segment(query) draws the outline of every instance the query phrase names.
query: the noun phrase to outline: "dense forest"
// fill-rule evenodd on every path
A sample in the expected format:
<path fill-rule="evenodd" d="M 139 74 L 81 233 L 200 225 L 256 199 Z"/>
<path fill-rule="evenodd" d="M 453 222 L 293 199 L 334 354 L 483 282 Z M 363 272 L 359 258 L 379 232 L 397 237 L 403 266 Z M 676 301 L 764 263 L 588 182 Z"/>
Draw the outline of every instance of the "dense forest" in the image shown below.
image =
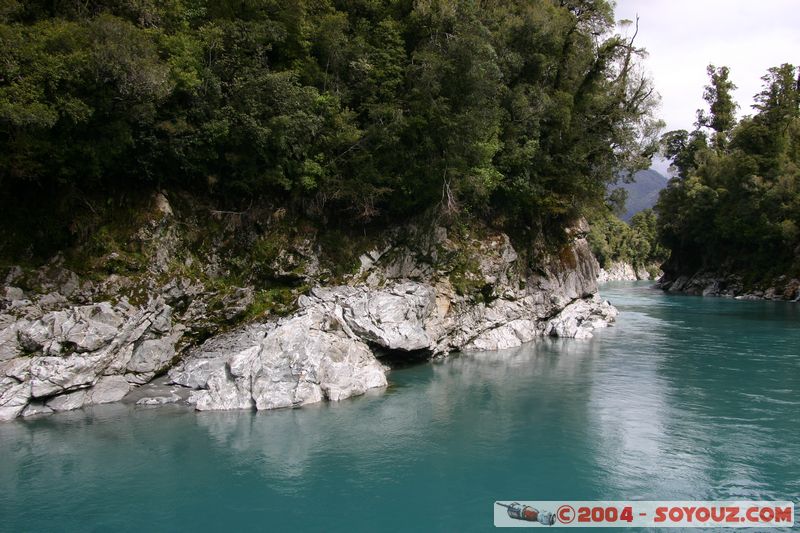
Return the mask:
<path fill-rule="evenodd" d="M 268 200 L 323 222 L 346 219 L 350 224 L 384 223 L 432 209 L 538 231 L 562 227 L 566 221 L 604 207 L 606 186 L 620 172 L 645 168 L 656 147 L 659 124 L 651 114 L 657 95 L 637 64 L 644 52 L 635 45 L 636 24 L 616 24 L 611 2 L 592 0 L 481 1 L 477 0 L 166 0 L 1 0 L 0 9 L 0 181 L 0 217 L 5 236 L 0 254 L 42 255 L 75 239 L 73 214 L 140 191 L 176 188 L 213 198 L 221 205 L 240 206 Z M 753 121 L 750 134 L 731 135 L 730 147 L 758 141 L 761 129 L 783 126 Z M 703 149 L 719 158 L 728 145 Z M 707 168 L 694 162 L 684 172 Z M 661 208 L 668 211 L 675 190 Z M 777 239 L 792 233 L 787 225 Z"/>
<path fill-rule="evenodd" d="M 673 252 L 664 270 L 671 275 L 691 275 L 699 270 L 741 274 L 755 284 L 782 275 L 797 275 L 800 271 L 800 71 L 792 65 L 785 64 L 771 69 L 763 77 L 763 90 L 755 96 L 754 113 L 736 121 L 736 105 L 731 94 L 735 87 L 727 67 L 707 67 L 710 80 L 703 95 L 710 109 L 698 111 L 696 129 L 691 132 L 683 130 L 669 132 L 663 136 L 664 151 L 672 161 L 677 176 L 662 193 L 657 208 L 660 240 Z"/>
<path fill-rule="evenodd" d="M 622 262 L 630 264 L 636 269 L 652 270 L 651 275 L 655 276 L 659 266 L 669 257 L 669 251 L 659 242 L 657 230 L 657 218 L 652 209 L 645 209 L 632 216 L 630 222 L 626 223 L 610 210 L 598 212 L 591 218 L 591 228 L 588 238 L 591 248 L 601 267 L 608 269 L 615 262 Z"/>

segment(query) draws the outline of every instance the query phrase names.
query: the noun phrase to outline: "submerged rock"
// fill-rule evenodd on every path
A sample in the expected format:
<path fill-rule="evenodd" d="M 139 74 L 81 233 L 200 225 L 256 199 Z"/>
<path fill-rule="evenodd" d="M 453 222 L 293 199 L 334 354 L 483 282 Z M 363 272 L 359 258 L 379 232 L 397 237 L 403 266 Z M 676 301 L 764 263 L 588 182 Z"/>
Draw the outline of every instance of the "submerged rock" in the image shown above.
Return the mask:
<path fill-rule="evenodd" d="M 160 396 L 146 397 L 139 399 L 136 403 L 136 405 L 143 406 L 157 406 L 171 404 L 181 402 L 182 398 L 178 395 L 173 393 L 166 396 Z"/>
<path fill-rule="evenodd" d="M 133 404 L 141 406 L 154 406 L 178 403 L 189 405 L 187 401 L 190 391 L 187 387 L 171 384 L 168 376 L 163 376 L 153 380 L 142 386 L 131 389 L 121 400 L 125 403 Z"/>

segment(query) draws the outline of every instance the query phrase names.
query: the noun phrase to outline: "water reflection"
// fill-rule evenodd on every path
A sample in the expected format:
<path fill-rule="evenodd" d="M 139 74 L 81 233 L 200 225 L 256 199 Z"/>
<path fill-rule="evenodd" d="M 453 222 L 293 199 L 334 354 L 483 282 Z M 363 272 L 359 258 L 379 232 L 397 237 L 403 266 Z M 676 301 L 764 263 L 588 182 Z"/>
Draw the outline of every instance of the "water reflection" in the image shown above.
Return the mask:
<path fill-rule="evenodd" d="M 301 409 L 243 414 L 239 412 L 198 413 L 197 423 L 221 450 L 227 450 L 243 462 L 263 468 L 265 475 L 299 479 L 313 469 L 316 462 L 341 458 L 368 477 L 379 467 L 396 465 L 400 455 L 403 463 L 413 458 L 408 450 L 437 454 L 442 444 L 463 439 L 479 442 L 482 450 L 501 450 L 521 426 L 545 428 L 553 424 L 583 425 L 588 417 L 580 403 L 564 402 L 562 394 L 582 394 L 581 377 L 591 372 L 592 359 L 598 352 L 599 343 L 591 341 L 546 340 L 523 347 L 500 352 L 465 354 L 443 361 L 402 370 L 391 376 L 392 386 L 386 393 L 375 391 L 368 396 L 337 404 L 324 404 Z M 523 407 L 531 395 L 537 399 L 535 408 Z"/>

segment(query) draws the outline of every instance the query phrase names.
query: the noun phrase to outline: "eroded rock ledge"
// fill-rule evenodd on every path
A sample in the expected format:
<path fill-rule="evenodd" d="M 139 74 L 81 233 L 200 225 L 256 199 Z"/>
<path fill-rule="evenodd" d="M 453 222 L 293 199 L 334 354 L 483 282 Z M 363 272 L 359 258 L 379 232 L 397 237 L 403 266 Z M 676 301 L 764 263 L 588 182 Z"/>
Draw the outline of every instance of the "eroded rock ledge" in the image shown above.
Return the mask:
<path fill-rule="evenodd" d="M 383 356 L 438 356 L 457 350 L 495 350 L 517 346 L 542 335 L 589 338 L 593 329 L 613 323 L 617 310 L 597 296 L 597 264 L 585 240 L 585 224 L 569 229 L 570 241 L 558 254 L 541 254 L 534 269 L 522 263 L 506 235 L 497 232 L 472 241 L 471 268 L 465 269 L 452 258 L 465 255 L 441 227 L 416 238 L 414 248 L 391 241 L 361 257 L 360 271 L 345 285 L 315 288 L 299 299 L 297 312 L 281 319 L 244 325 L 193 346 L 186 334 L 204 316 L 195 310 L 191 285 L 175 281 L 155 292 L 146 305 L 132 306 L 125 301 L 72 305 L 56 291 L 33 299 L 7 283 L 0 313 L 0 420 L 122 400 L 133 389 L 138 404 L 149 405 L 187 401 L 199 410 L 242 409 L 272 409 L 347 398 L 387 384 Z M 147 383 L 164 374 L 155 385 Z"/>

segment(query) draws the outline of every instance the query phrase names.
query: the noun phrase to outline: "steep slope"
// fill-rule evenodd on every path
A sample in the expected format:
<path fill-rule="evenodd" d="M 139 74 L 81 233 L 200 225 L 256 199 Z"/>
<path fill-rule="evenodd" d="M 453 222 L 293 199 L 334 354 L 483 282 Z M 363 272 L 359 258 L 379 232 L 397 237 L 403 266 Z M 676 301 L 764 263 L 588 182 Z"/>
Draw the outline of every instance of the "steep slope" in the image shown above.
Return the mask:
<path fill-rule="evenodd" d="M 628 222 L 634 214 L 648 208 L 652 208 L 657 202 L 660 191 L 665 188 L 668 182 L 668 178 L 652 168 L 634 173 L 634 181 L 630 183 L 621 182 L 610 187 L 612 188 L 622 188 L 627 192 L 626 211 L 621 217 L 624 221 Z"/>

